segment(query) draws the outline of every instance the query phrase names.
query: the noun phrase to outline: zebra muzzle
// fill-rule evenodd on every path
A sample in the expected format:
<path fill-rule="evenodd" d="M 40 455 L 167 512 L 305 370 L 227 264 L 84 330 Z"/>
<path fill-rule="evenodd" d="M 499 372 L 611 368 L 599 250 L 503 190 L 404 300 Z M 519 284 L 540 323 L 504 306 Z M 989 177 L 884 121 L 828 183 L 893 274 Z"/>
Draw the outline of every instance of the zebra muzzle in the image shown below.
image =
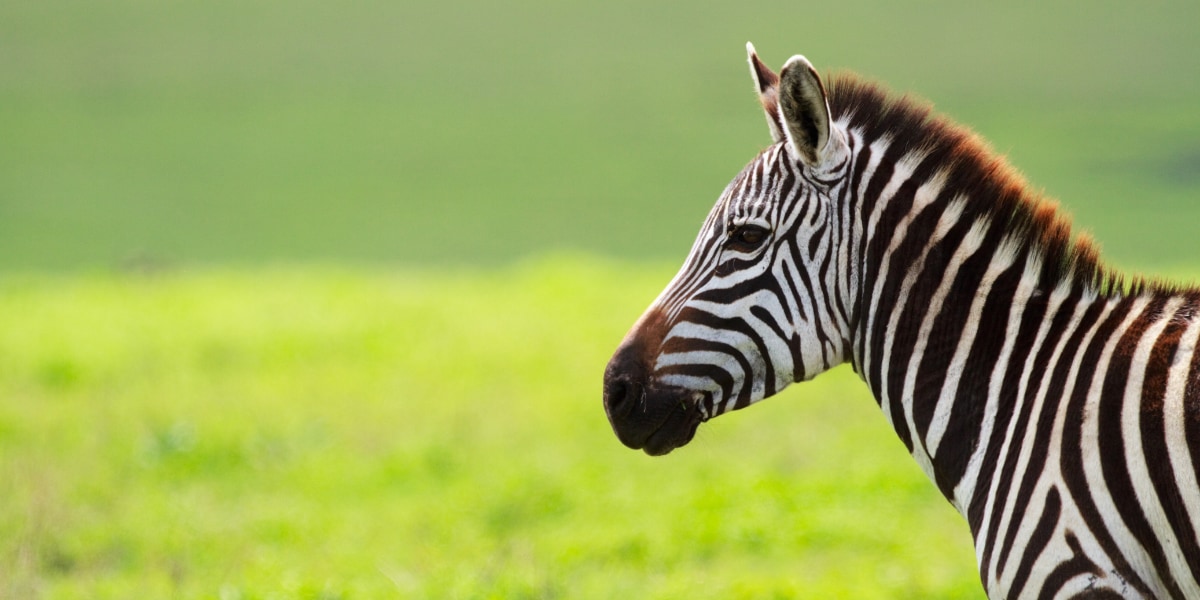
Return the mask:
<path fill-rule="evenodd" d="M 657 346 L 662 338 L 648 340 L 645 331 L 636 326 L 617 350 L 607 366 L 604 377 L 603 401 L 608 419 L 618 439 L 631 449 L 640 449 L 651 455 L 662 455 L 689 442 L 703 419 L 694 397 L 696 392 L 670 386 L 657 385 L 650 377 L 648 348 Z M 643 325 L 648 321 L 644 319 L 638 325 Z"/>

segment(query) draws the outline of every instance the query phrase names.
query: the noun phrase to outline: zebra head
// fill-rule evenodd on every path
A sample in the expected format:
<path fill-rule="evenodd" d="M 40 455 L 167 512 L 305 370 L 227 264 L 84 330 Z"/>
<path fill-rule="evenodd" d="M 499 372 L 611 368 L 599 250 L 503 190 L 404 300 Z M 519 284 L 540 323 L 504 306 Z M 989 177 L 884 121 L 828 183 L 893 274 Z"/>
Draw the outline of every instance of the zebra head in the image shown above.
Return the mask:
<path fill-rule="evenodd" d="M 832 275 L 846 259 L 838 250 L 838 213 L 832 200 L 842 193 L 849 157 L 845 134 L 833 125 L 824 87 L 814 67 L 802 56 L 791 57 L 778 76 L 762 64 L 748 43 L 751 71 L 774 143 L 752 161 L 725 189 L 705 222 L 683 267 L 627 334 L 607 366 L 604 378 L 604 408 L 618 438 L 627 446 L 658 456 L 690 442 L 701 422 L 772 395 L 794 381 L 805 380 L 843 361 L 849 335 L 843 307 L 830 291 L 839 285 Z"/>

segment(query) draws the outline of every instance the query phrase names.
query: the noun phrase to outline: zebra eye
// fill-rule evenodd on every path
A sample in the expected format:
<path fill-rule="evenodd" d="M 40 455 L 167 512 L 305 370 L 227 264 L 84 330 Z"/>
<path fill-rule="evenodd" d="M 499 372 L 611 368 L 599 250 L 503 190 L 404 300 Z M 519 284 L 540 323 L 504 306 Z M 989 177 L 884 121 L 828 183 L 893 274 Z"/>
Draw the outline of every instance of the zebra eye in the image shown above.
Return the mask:
<path fill-rule="evenodd" d="M 759 246 L 767 239 L 769 232 L 767 229 L 756 225 L 746 224 L 738 226 L 731 231 L 728 238 L 731 245 L 738 247 L 741 250 L 751 250 L 755 249 Z"/>

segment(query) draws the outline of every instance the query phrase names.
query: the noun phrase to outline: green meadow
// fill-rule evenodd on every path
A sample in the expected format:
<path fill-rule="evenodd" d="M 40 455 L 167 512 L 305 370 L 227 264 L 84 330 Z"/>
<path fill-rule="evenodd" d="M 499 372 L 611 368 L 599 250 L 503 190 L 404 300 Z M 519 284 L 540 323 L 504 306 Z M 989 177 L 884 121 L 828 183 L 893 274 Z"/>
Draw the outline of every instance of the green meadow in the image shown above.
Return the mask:
<path fill-rule="evenodd" d="M 980 134 L 1066 209 L 1120 268 L 1185 278 L 1200 271 L 1200 49 L 1199 4 L 1043 3 L 1030 7 L 865 1 L 806 6 L 782 2 L 660 4 L 641 2 L 401 2 L 56 0 L 0 3 L 0 598 L 981 598 L 967 527 L 908 457 L 856 376 L 844 367 L 745 411 L 705 424 L 692 444 L 660 459 L 629 451 L 613 437 L 600 406 L 601 372 L 614 347 L 681 262 L 702 219 L 726 182 L 770 139 L 748 78 L 743 47 L 751 39 L 771 66 L 802 52 L 823 71 L 850 69 L 922 97 Z"/>
<path fill-rule="evenodd" d="M 737 417 L 714 421 L 685 450 L 655 460 L 617 444 L 599 406 L 599 376 L 612 345 L 670 270 L 562 257 L 498 270 L 445 275 L 336 269 L 201 271 L 152 279 L 131 277 L 21 278 L 0 285 L 0 457 L 0 554 L 7 597 L 348 598 L 497 598 L 964 597 L 977 589 L 966 529 L 905 453 L 852 373 L 838 372 Z"/>

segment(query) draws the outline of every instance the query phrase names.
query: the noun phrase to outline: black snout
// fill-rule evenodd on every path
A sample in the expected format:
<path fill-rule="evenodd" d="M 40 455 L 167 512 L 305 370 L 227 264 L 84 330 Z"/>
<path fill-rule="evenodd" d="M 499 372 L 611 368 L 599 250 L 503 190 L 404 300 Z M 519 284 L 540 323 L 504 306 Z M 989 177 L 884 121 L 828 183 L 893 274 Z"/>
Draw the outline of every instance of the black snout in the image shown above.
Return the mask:
<path fill-rule="evenodd" d="M 701 420 L 699 412 L 686 390 L 658 384 L 651 379 L 651 366 L 662 341 L 661 314 L 653 310 L 643 316 L 619 347 L 607 365 L 604 376 L 603 400 L 606 413 L 616 435 L 623 444 L 634 449 L 642 449 L 650 455 L 664 454 L 690 441 Z"/>
<path fill-rule="evenodd" d="M 647 371 L 645 364 L 644 351 L 637 339 L 627 339 L 616 351 L 607 366 L 604 377 L 604 406 L 611 425 L 620 441 L 631 448 L 640 449 L 653 429 L 641 417 L 648 410 L 646 393 Z"/>

